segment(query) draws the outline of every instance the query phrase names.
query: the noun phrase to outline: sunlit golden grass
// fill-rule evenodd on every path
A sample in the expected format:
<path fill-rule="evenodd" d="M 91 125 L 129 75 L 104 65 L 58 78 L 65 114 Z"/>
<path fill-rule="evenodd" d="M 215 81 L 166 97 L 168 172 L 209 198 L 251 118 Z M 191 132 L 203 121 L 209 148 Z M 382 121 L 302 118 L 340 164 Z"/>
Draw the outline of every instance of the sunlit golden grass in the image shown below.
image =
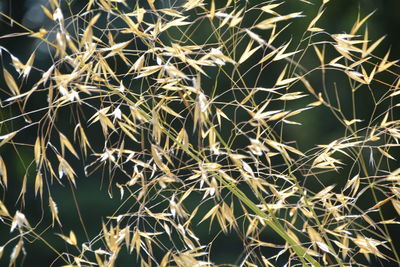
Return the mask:
<path fill-rule="evenodd" d="M 0 144 L 2 151 L 30 152 L 30 162 L 22 163 L 24 175 L 17 179 L 6 174 L 18 164 L 0 158 L 0 172 L 3 199 L 0 203 L 1 227 L 9 229 L 8 241 L 0 246 L 0 254 L 10 266 L 21 264 L 33 241 L 42 243 L 42 247 L 58 254 L 54 261 L 59 266 L 115 266 L 120 257 L 130 257 L 141 266 L 216 266 L 212 251 L 214 237 L 199 236 L 198 226 L 218 227 L 220 234 L 242 239 L 243 253 L 232 260 L 238 266 L 277 266 L 278 258 L 291 266 L 361 266 L 373 262 L 400 263 L 397 237 L 387 226 L 399 223 L 400 205 L 400 170 L 395 162 L 400 138 L 398 65 L 390 57 L 390 51 L 381 57 L 373 53 L 383 40 L 369 41 L 366 23 L 370 15 L 357 17 L 354 25 L 340 33 L 331 33 L 318 24 L 329 4 L 329 0 L 316 4 L 313 17 L 300 10 L 292 13 L 284 11 L 289 2 L 266 1 L 252 6 L 246 1 L 148 1 L 144 4 L 110 0 L 90 0 L 79 13 L 72 14 L 69 5 L 50 0 L 43 10 L 53 24 L 35 33 L 14 21 L 14 27 L 23 27 L 27 35 L 37 40 L 37 46 L 47 46 L 53 61 L 45 70 L 36 65 L 36 49 L 25 63 L 1 46 L 2 57 L 11 56 L 11 64 L 3 65 L 2 71 L 6 87 L 1 89 L 2 114 Z M 107 180 L 109 199 L 120 199 L 120 208 L 98 220 L 102 227 L 96 236 L 89 236 L 80 211 L 86 204 L 76 202 L 80 225 L 87 236 L 79 236 L 63 226 L 63 210 L 58 208 L 60 188 L 54 189 L 58 184 L 76 189 L 84 175 Z M 312 132 L 312 125 L 302 122 L 305 117 L 316 118 L 318 113 L 328 114 L 336 120 L 341 136 L 332 138 L 324 144 L 303 145 L 296 134 Z M 37 202 L 44 215 L 31 218 L 26 210 L 26 199 Z M 44 228 L 66 242 L 64 248 L 54 244 L 44 236 Z M 287 40 L 287 33 L 295 24 L 304 25 L 302 35 Z M 20 189 L 15 199 L 17 208 L 8 206 L 9 187 Z M 358 107 L 366 105 L 366 99 L 371 102 L 371 112 L 360 112 Z M 26 140 L 18 138 L 25 133 L 35 134 Z M 267 239 L 272 232 L 281 239 Z M 1 14 L 4 20 L 13 20 L 7 14 Z M 392 210 L 391 217 L 383 208 Z M 267 248 L 274 252 L 263 255 Z M 9 248 L 9 255 L 1 255 Z"/>

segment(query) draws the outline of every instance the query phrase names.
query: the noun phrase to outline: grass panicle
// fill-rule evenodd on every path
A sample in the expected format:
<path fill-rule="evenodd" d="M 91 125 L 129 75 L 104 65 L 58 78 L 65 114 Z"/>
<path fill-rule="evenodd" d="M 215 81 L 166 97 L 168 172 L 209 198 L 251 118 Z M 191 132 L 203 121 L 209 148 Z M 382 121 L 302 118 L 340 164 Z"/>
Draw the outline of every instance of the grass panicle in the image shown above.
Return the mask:
<path fill-rule="evenodd" d="M 237 266 L 322 266 L 366 266 L 375 262 L 400 264 L 398 242 L 392 226 L 400 223 L 400 169 L 396 161 L 399 154 L 400 126 L 399 109 L 400 85 L 398 60 L 391 60 L 389 51 L 381 57 L 373 54 L 384 38 L 372 41 L 368 37 L 367 21 L 372 14 L 358 17 L 354 25 L 338 34 L 325 29 L 322 21 L 331 1 L 295 1 L 305 10 L 289 11 L 290 1 L 205 1 L 201 0 L 167 1 L 90 0 L 76 8 L 73 1 L 50 1 L 41 8 L 49 22 L 38 30 L 31 30 L 6 14 L 0 13 L 3 21 L 10 21 L 19 33 L 1 37 L 35 39 L 35 47 L 27 60 L 18 59 L 8 47 L 0 47 L 4 85 L 1 89 L 0 160 L 1 191 L 0 214 L 1 228 L 8 229 L 7 239 L 0 247 L 0 261 L 9 266 L 29 264 L 23 260 L 30 255 L 30 245 L 37 243 L 54 256 L 53 264 L 60 266 L 116 266 L 126 258 L 140 266 L 222 266 L 215 257 L 216 241 L 222 234 L 240 240 L 242 253 L 228 263 Z M 118 203 L 112 214 L 102 214 L 92 226 L 91 212 L 79 198 L 78 191 L 89 177 L 94 184 L 89 191 L 108 191 L 102 203 Z M 340 136 L 314 132 L 313 125 L 323 123 L 324 117 L 331 117 Z M 77 216 L 72 224 L 63 202 L 65 194 L 71 195 Z M 304 136 L 326 134 L 324 143 L 306 143 Z M 51 63 L 43 63 L 42 57 L 51 58 Z M 368 102 L 373 110 L 362 111 Z"/>

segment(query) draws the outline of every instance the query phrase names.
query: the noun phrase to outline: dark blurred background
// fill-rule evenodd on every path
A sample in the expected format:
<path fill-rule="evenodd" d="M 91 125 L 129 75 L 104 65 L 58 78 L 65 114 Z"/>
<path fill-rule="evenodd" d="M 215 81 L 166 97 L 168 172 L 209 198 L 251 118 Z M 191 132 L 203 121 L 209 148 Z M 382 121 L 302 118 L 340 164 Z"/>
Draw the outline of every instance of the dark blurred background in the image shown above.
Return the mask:
<path fill-rule="evenodd" d="M 391 48 L 391 60 L 400 58 L 400 0 L 331 0 L 326 11 L 318 25 L 331 33 L 340 33 L 349 32 L 359 13 L 363 17 L 375 10 L 375 14 L 368 21 L 369 36 L 371 40 L 376 40 L 386 34 L 385 39 L 374 53 L 383 57 L 388 49 Z M 119 194 L 115 194 L 114 199 L 110 199 L 107 190 L 108 183 L 103 181 L 97 177 L 78 179 L 78 187 L 74 191 L 79 204 L 88 235 L 92 237 L 99 233 L 101 225 L 101 220 L 115 211 L 119 204 Z M 17 21 L 32 30 L 37 31 L 48 23 L 48 18 L 43 14 L 40 5 L 45 5 L 48 0 L 0 0 L 0 11 L 12 17 Z M 32 158 L 32 153 L 30 149 L 20 150 L 20 154 L 15 153 L 14 148 L 4 145 L 0 150 L 1 155 L 8 166 L 15 166 L 9 170 L 10 187 L 7 192 L 7 197 L 0 196 L 8 207 L 15 207 L 9 212 L 14 213 L 19 206 L 15 204 L 18 197 L 22 178 L 24 174 L 23 161 L 30 162 Z M 342 136 L 343 130 L 336 127 L 337 123 L 333 116 L 325 116 L 322 112 L 319 117 L 301 118 L 302 122 L 317 121 L 309 131 L 296 132 L 299 148 L 308 149 L 313 145 L 325 143 L 333 137 Z M 64 186 L 54 184 L 53 192 L 62 214 L 60 214 L 64 228 L 55 231 L 67 234 L 72 228 L 79 238 L 84 238 L 85 234 L 80 224 L 71 191 L 68 185 Z M 216 263 L 228 262 L 235 263 L 235 259 L 242 251 L 239 240 L 234 240 L 221 234 L 214 243 L 213 258 Z M 60 262 L 55 261 L 56 256 L 49 248 L 43 248 L 41 241 L 36 241 L 31 245 L 27 245 L 28 253 L 23 266 L 49 266 L 55 262 L 54 266 L 59 266 Z M 23 62 L 27 60 L 35 47 L 36 43 L 32 38 L 22 36 L 9 38 L 0 38 L 0 45 L 6 48 Z M 42 208 L 35 199 L 33 191 L 33 179 L 29 179 L 26 203 L 26 212 L 40 218 L 43 210 L 48 210 L 46 201 Z M 305 15 L 313 16 L 316 12 L 321 1 L 309 1 L 317 3 L 312 6 L 293 0 L 288 0 L 284 5 L 294 11 L 303 10 Z M 5 17 L 0 17 L 0 36 L 25 31 L 15 23 L 12 27 Z M 53 64 L 48 52 L 45 50 L 37 52 L 35 64 L 42 68 Z M 286 31 L 284 38 L 290 39 L 290 34 L 294 34 L 298 31 L 304 31 L 309 19 L 303 18 L 301 23 L 296 21 L 290 31 Z M 53 234 L 53 230 L 41 229 L 44 239 L 62 248 L 63 244 L 58 237 Z M 0 223 L 0 246 L 9 239 L 9 229 Z M 0 266 L 6 266 L 13 245 L 7 247 L 0 262 Z M 215 236 L 215 228 L 213 234 L 208 235 L 208 225 L 199 228 L 200 234 L 206 241 L 208 236 Z M 86 1 L 72 1 L 65 1 L 70 2 L 73 9 L 79 10 Z M 118 262 L 117 266 L 136 266 L 131 260 L 127 259 Z M 1 109 L 0 114 L 0 121 L 10 116 L 9 109 Z M 9 66 L 10 60 L 9 55 L 3 55 L 1 62 L 2 66 Z M 0 135 L 7 133 L 9 129 L 0 126 Z M 5 88 L 4 79 L 0 78 L 0 87 Z M 49 220 L 49 213 L 45 211 L 45 220 Z M 32 138 L 27 132 L 22 138 Z M 83 175 L 82 170 L 77 170 L 78 174 Z M 250 5 L 258 2 L 250 0 Z M 373 107 L 365 106 L 366 110 Z M 73 248 L 67 248 L 76 253 Z"/>

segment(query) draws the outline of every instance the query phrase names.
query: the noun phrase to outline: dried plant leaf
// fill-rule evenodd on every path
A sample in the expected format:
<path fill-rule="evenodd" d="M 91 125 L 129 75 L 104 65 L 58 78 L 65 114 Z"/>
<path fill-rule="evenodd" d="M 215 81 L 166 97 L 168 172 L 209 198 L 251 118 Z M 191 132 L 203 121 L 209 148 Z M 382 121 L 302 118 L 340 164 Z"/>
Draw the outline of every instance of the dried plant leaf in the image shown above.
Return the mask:
<path fill-rule="evenodd" d="M 2 157 L 0 155 L 0 171 L 1 181 L 1 185 L 6 188 L 7 188 L 8 180 L 6 165 L 5 164 Z"/>
<path fill-rule="evenodd" d="M 11 90 L 12 94 L 16 96 L 20 94 L 20 91 L 18 86 L 12 75 L 4 68 L 3 67 L 3 72 L 5 81 L 10 90 Z"/>

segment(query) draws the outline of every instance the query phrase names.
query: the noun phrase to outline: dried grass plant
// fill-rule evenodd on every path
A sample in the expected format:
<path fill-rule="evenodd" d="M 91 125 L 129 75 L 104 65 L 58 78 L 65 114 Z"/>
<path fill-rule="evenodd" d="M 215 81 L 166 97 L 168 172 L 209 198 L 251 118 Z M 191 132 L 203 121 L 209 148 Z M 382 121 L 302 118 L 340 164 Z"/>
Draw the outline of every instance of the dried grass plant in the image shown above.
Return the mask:
<path fill-rule="evenodd" d="M 341 33 L 330 33 L 319 25 L 331 1 L 299 1 L 308 8 L 314 2 L 314 17 L 305 16 L 302 10 L 288 13 L 289 1 L 265 1 L 254 5 L 249 1 L 216 0 L 160 1 L 88 0 L 84 8 L 77 12 L 70 9 L 71 1 L 50 0 L 42 9 L 53 24 L 35 33 L 2 12 L 2 18 L 25 30 L 24 34 L 37 39 L 37 47 L 46 47 L 53 60 L 51 65 L 43 69 L 36 64 L 35 50 L 25 63 L 0 46 L 2 59 L 11 58 L 11 64 L 3 64 L 2 71 L 6 87 L 2 89 L 1 148 L 0 167 L 2 198 L 0 205 L 1 228 L 8 228 L 7 241 L 0 246 L 0 257 L 5 266 L 30 265 L 22 259 L 30 253 L 31 243 L 41 243 L 42 249 L 54 251 L 54 266 L 117 266 L 120 258 L 129 258 L 134 266 L 234 266 L 216 264 L 211 249 L 216 236 L 225 235 L 242 240 L 243 251 L 234 261 L 236 266 L 278 266 L 278 260 L 283 260 L 287 266 L 369 266 L 380 263 L 398 265 L 400 261 L 396 237 L 390 227 L 399 223 L 400 205 L 400 171 L 395 161 L 400 139 L 399 102 L 400 92 L 399 65 L 390 59 L 390 52 L 380 57 L 373 54 L 384 38 L 370 42 L 366 23 L 370 15 L 357 17 L 354 26 Z M 83 178 L 83 170 L 86 175 L 107 181 L 107 191 L 111 199 L 120 203 L 114 213 L 95 219 L 102 224 L 95 236 L 76 235 L 76 229 L 91 227 L 82 219 L 91 212 L 79 213 L 86 203 L 76 202 L 79 224 L 74 230 L 63 227 L 63 221 L 62 194 L 74 194 Z M 307 134 L 318 121 L 304 123 L 303 118 L 319 113 L 333 115 L 342 131 L 339 137 L 326 137 L 327 143 L 302 147 L 296 133 Z M 214 237 L 198 236 L 198 227 L 219 227 Z M 282 38 L 294 27 L 301 28 L 305 20 L 309 23 L 300 35 L 293 33 L 292 39 Z M 10 162 L 5 151 L 12 151 L 21 157 L 21 163 Z M 8 177 L 7 173 L 18 165 L 23 177 Z M 27 205 L 38 207 L 40 215 L 28 217 Z M 361 113 L 358 108 L 365 105 L 366 98 L 372 103 L 373 110 Z M 18 199 L 9 200 L 10 188 L 19 188 Z M 49 233 L 66 243 L 63 247 L 47 235 Z"/>

